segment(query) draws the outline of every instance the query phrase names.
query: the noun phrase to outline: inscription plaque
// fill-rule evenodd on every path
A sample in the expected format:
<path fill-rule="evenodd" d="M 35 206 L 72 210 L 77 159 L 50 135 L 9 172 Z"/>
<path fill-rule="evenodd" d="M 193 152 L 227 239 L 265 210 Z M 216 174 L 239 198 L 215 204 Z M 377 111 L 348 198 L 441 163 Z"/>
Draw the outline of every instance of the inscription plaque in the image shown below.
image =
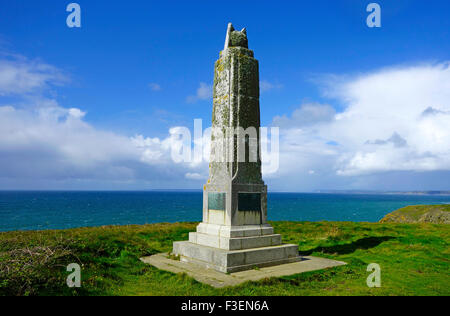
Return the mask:
<path fill-rule="evenodd" d="M 216 210 L 225 211 L 226 207 L 226 193 L 209 192 L 208 195 L 208 209 L 211 210 Z"/>
<path fill-rule="evenodd" d="M 238 193 L 238 210 L 241 211 L 261 211 L 261 193 Z"/>

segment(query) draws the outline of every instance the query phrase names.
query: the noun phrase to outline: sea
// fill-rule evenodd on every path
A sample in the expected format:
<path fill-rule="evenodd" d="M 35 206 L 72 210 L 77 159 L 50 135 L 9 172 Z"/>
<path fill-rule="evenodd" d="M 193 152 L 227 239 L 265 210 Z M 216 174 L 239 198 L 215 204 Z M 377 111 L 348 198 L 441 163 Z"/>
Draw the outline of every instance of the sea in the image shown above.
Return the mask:
<path fill-rule="evenodd" d="M 197 222 L 202 220 L 202 191 L 181 191 L 97 192 L 21 191 L 0 191 L 0 231 L 65 229 L 69 228 L 114 225 L 140 224 L 166 222 Z M 268 194 L 268 219 L 276 221 L 336 221 L 377 222 L 387 214 L 399 208 L 410 205 L 429 204 L 450 204 L 450 196 L 436 195 L 388 194 L 335 194 L 313 193 L 277 193 L 273 192 Z"/>

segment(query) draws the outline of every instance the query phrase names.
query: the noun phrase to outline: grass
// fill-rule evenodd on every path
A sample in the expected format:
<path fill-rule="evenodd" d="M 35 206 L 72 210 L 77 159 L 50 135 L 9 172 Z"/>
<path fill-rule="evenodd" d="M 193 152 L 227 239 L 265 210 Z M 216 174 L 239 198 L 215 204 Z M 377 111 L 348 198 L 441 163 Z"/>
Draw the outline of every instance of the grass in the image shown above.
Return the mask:
<path fill-rule="evenodd" d="M 136 226 L 114 226 L 53 231 L 13 232 L 0 233 L 0 295 L 204 295 L 208 296 L 223 295 L 249 296 L 256 295 L 450 295 L 450 226 L 424 223 L 414 224 L 331 222 L 272 222 L 275 232 L 283 234 L 283 242 L 298 243 L 301 254 L 330 258 L 347 262 L 348 265 L 325 270 L 305 273 L 287 277 L 266 279 L 258 282 L 248 282 L 236 287 L 216 289 L 198 282 L 183 274 L 178 275 L 156 269 L 139 261 L 139 257 L 171 251 L 173 241 L 188 239 L 188 231 L 194 231 L 196 223 L 159 224 Z M 71 262 L 80 264 L 82 268 L 82 287 L 77 289 L 69 289 L 66 285 L 66 266 Z M 369 274 L 366 270 L 369 263 L 378 263 L 381 267 L 381 288 L 367 288 L 366 279 Z"/>

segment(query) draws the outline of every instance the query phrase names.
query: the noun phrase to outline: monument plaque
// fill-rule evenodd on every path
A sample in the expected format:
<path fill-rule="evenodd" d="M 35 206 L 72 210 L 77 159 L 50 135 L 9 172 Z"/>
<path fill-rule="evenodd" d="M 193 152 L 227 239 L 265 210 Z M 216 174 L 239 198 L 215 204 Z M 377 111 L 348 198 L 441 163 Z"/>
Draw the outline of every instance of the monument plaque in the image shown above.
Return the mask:
<path fill-rule="evenodd" d="M 204 187 L 203 202 L 203 221 L 198 226 L 196 232 L 190 233 L 188 241 L 174 242 L 173 253 L 180 256 L 181 261 L 193 262 L 225 273 L 292 262 L 300 260 L 297 245 L 281 244 L 281 235 L 275 234 L 272 227 L 267 223 L 267 187 L 262 179 L 260 153 L 259 65 L 252 51 L 248 49 L 247 30 L 236 31 L 230 23 L 227 30 L 225 47 L 215 65 L 211 143 L 211 157 L 209 179 Z"/>

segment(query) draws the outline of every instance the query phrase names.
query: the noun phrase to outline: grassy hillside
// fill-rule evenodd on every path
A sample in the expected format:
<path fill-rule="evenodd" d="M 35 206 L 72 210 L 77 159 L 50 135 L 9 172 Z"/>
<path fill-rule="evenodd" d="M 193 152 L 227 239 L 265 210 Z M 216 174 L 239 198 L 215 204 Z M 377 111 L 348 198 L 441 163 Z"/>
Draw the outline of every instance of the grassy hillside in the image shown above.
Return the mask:
<path fill-rule="evenodd" d="M 414 205 L 412 206 L 408 206 L 395 211 L 385 216 L 380 222 L 383 223 L 393 222 L 402 223 L 418 223 L 423 222 L 439 224 L 450 224 L 450 205 Z"/>
<path fill-rule="evenodd" d="M 187 240 L 189 231 L 195 230 L 196 223 L 162 224 L 135 226 L 86 228 L 56 231 L 34 232 L 14 232 L 0 233 L 0 295 L 227 295 L 450 295 L 450 226 L 429 224 L 391 224 L 336 222 L 273 222 L 276 232 L 283 234 L 284 242 L 297 243 L 302 254 L 331 258 L 347 262 L 345 266 L 281 278 L 248 283 L 232 288 L 216 289 L 199 283 L 185 275 L 177 275 L 158 270 L 139 261 L 138 257 L 170 251 L 174 240 Z M 82 264 L 82 288 L 70 290 L 66 285 L 66 266 L 73 262 Z M 367 288 L 366 279 L 369 274 L 366 270 L 368 263 L 378 263 L 381 267 L 382 288 Z"/>

